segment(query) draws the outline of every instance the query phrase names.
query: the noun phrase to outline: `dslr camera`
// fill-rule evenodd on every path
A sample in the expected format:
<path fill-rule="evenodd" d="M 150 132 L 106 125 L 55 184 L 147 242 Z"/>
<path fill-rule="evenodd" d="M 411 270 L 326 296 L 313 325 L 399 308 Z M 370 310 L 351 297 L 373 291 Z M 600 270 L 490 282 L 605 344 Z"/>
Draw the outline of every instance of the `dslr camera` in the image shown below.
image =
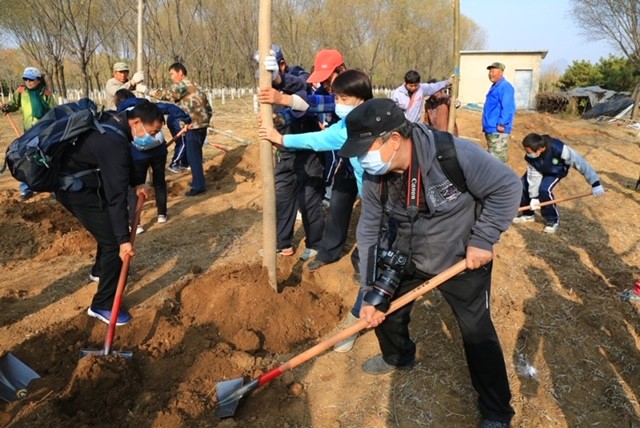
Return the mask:
<path fill-rule="evenodd" d="M 368 277 L 367 283 L 373 286 L 373 289 L 365 293 L 364 300 L 374 306 L 378 310 L 382 312 L 387 312 L 390 306 L 390 301 L 393 297 L 398 286 L 403 276 L 413 274 L 415 270 L 415 266 L 409 257 L 395 250 L 381 249 L 376 245 L 371 250 L 369 256 L 371 263 L 369 264 L 372 268 Z M 379 269 L 381 272 L 377 275 Z M 375 277 L 374 281 L 370 280 Z"/>

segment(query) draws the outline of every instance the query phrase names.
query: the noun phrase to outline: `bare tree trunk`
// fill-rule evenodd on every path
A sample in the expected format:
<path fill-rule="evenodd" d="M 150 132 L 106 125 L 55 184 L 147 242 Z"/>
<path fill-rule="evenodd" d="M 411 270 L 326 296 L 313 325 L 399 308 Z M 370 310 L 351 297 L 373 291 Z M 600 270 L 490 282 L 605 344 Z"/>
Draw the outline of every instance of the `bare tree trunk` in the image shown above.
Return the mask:
<path fill-rule="evenodd" d="M 640 115 L 639 105 L 640 107 L 640 83 L 636 85 L 632 94 L 632 98 L 634 101 L 634 105 L 631 114 L 631 120 L 635 121 L 638 120 L 638 116 Z"/>
<path fill-rule="evenodd" d="M 276 236 L 275 184 L 272 146 L 270 142 L 263 139 L 260 143 L 260 157 L 263 180 L 263 265 L 267 270 L 270 284 L 278 293 L 276 249 L 277 247 Z M 271 50 L 271 0 L 260 0 L 259 7 L 259 33 L 260 67 L 261 71 L 259 80 L 261 88 L 268 88 L 272 87 L 271 73 L 263 69 L 262 63 Z M 260 104 L 260 114 L 263 126 L 273 127 L 272 108 L 271 104 Z"/>

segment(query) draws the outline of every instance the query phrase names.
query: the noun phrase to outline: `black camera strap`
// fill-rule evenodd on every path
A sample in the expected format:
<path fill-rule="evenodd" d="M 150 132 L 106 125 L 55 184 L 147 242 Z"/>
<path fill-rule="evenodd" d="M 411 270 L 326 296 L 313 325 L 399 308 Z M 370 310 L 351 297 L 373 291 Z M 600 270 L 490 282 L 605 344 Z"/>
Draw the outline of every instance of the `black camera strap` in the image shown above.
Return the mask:
<path fill-rule="evenodd" d="M 407 199 L 406 203 L 407 207 L 407 212 L 410 219 L 410 225 L 411 231 L 409 239 L 409 261 L 412 257 L 412 244 L 414 232 L 414 224 L 419 212 L 420 195 L 422 190 L 422 182 L 421 171 L 418 162 L 415 142 L 411 141 L 411 158 L 407 183 Z"/>

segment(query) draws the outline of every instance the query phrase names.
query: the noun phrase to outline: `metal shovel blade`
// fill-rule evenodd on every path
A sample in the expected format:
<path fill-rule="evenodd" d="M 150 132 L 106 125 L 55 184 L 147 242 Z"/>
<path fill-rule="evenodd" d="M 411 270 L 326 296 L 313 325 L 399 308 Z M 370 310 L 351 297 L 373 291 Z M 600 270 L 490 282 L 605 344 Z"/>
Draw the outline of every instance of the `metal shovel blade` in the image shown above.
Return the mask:
<path fill-rule="evenodd" d="M 218 401 L 218 405 L 216 411 L 216 416 L 220 418 L 225 418 L 233 416 L 241 398 L 237 393 L 244 383 L 243 377 L 231 380 L 219 382 L 216 386 L 216 394 Z M 236 398 L 233 394 L 237 395 Z"/>
<path fill-rule="evenodd" d="M 80 358 L 82 358 L 91 355 L 99 356 L 114 355 L 118 355 L 128 360 L 133 357 L 133 351 L 112 351 L 108 354 L 103 350 L 99 350 L 81 349 L 80 354 Z"/>
<path fill-rule="evenodd" d="M 10 353 L 8 353 L 0 359 L 0 399 L 9 402 L 26 397 L 27 393 L 27 387 L 31 381 L 40 377 L 37 373 Z"/>

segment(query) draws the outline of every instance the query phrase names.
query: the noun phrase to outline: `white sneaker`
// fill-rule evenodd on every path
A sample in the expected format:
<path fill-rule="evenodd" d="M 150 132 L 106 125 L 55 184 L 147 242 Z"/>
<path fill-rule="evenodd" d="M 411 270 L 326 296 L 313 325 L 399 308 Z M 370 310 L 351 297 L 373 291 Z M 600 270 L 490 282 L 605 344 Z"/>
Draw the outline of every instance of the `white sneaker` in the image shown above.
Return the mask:
<path fill-rule="evenodd" d="M 158 215 L 157 220 L 158 223 L 166 223 L 167 221 L 167 216 L 165 215 Z"/>
<path fill-rule="evenodd" d="M 99 277 L 97 276 L 93 276 L 90 272 L 89 276 L 89 280 L 95 282 L 99 282 Z"/>
<path fill-rule="evenodd" d="M 138 226 L 136 230 L 136 235 L 139 234 L 141 234 L 145 232 L 145 230 L 142 226 Z"/>
<path fill-rule="evenodd" d="M 543 230 L 544 233 L 556 233 L 558 229 L 558 223 L 547 222 L 547 223 Z"/>
<path fill-rule="evenodd" d="M 535 220 L 535 216 L 533 215 L 520 215 L 514 218 L 513 218 L 512 222 L 518 224 L 516 223 L 534 222 Z"/>
<path fill-rule="evenodd" d="M 317 255 L 318 251 L 314 249 L 310 248 L 306 248 L 302 254 L 301 253 L 300 259 L 304 261 L 314 258 Z"/>

